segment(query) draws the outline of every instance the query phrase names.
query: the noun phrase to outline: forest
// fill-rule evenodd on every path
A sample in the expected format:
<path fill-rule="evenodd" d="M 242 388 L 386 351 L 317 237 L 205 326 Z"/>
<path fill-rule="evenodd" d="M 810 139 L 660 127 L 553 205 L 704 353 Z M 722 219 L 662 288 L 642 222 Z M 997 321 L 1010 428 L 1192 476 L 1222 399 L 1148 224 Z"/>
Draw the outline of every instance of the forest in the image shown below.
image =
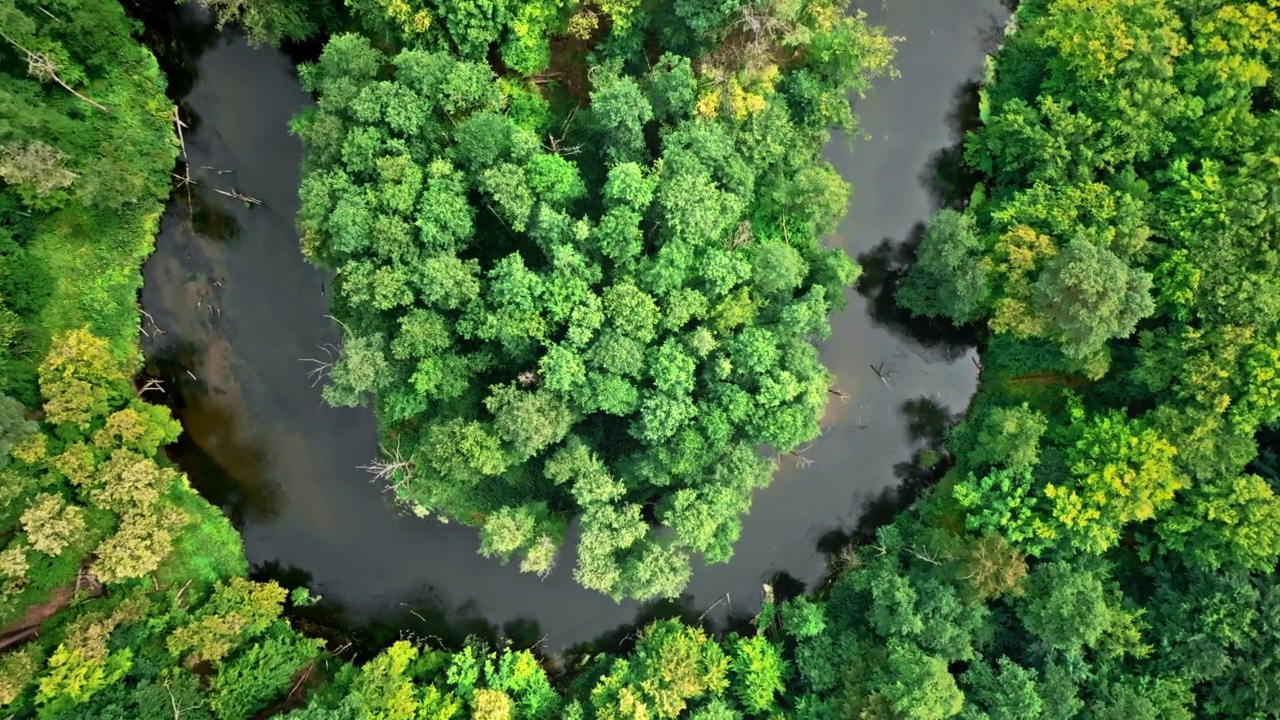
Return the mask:
<path fill-rule="evenodd" d="M 929 220 L 892 290 L 898 306 L 936 333 L 970 333 L 980 345 L 980 387 L 918 498 L 889 522 L 851 534 L 812 593 L 768 588 L 760 614 L 730 628 L 666 616 L 635 628 L 616 649 L 581 646 L 558 657 L 479 635 L 454 644 L 411 638 L 360 648 L 305 619 L 309 591 L 251 579 L 240 536 L 163 453 L 183 431 L 140 376 L 138 294 L 179 151 L 174 103 L 139 22 L 116 0 L 0 0 L 0 701 L 4 719 L 578 720 L 1119 719 L 1265 718 L 1280 715 L 1280 446 L 1280 253 L 1280 0 L 1023 0 L 986 69 L 975 128 L 963 140 L 966 191 Z M 336 359 L 315 371 L 332 406 L 373 405 L 380 421 L 383 480 L 412 511 L 476 526 L 483 554 L 533 573 L 570 572 L 579 584 L 619 599 L 678 596 L 696 560 L 727 561 L 755 491 L 771 483 L 778 456 L 814 439 L 834 381 L 816 350 L 861 272 L 849 256 L 827 245 L 851 190 L 821 155 L 834 127 L 858 142 L 850 100 L 891 75 L 896 39 L 838 0 L 598 1 L 349 0 L 343 6 L 287 0 L 200 0 L 259 43 L 324 42 L 298 74 L 318 102 L 290 125 L 305 147 L 298 228 L 303 255 L 337 274 L 331 312 L 345 335 Z M 579 547 L 559 548 L 575 522 Z M 553 568 L 572 549 L 575 568 Z"/>

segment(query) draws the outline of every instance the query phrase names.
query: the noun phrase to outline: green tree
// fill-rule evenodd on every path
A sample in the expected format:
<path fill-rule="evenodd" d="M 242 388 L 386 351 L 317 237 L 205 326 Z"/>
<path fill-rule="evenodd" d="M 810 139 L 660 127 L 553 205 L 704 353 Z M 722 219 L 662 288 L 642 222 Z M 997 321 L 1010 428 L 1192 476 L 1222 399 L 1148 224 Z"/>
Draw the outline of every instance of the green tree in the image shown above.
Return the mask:
<path fill-rule="evenodd" d="M 945 208 L 929 221 L 916 252 L 916 260 L 895 295 L 896 301 L 916 316 L 947 317 L 959 325 L 978 321 L 985 315 L 987 298 L 991 292 L 990 273 L 983 260 L 983 244 L 973 217 Z"/>
<path fill-rule="evenodd" d="M 744 709 L 750 713 L 760 715 L 766 714 L 775 707 L 775 698 L 785 691 L 783 680 L 789 670 L 778 648 L 760 634 L 733 643 L 730 665 L 733 679 L 733 688 Z"/>
<path fill-rule="evenodd" d="M 966 457 L 970 462 L 1015 470 L 1034 467 L 1038 463 L 1040 439 L 1048 427 L 1047 419 L 1040 413 L 1032 410 L 1024 403 L 1020 406 L 995 408 L 981 416 L 982 423 L 977 433 L 974 446 Z"/>
<path fill-rule="evenodd" d="M 1025 668 L 1002 656 L 997 660 L 995 668 L 985 663 L 971 666 L 962 677 L 967 705 L 971 703 L 979 708 L 992 720 L 1015 720 L 1021 718 L 1043 717 L 1044 703 L 1037 688 L 1037 671 Z"/>
<path fill-rule="evenodd" d="M 1102 582 L 1096 574 L 1062 561 L 1055 561 L 1039 565 L 1028 575 L 1025 594 L 1017 605 L 1018 616 L 1029 632 L 1053 648 L 1061 650 L 1070 650 L 1085 646 L 1092 646 L 1098 642 L 1111 622 L 1112 612 L 1108 606 Z"/>
<path fill-rule="evenodd" d="M 965 698 L 943 660 L 929 655 L 909 643 L 899 643 L 895 641 L 888 645 L 888 657 L 883 676 L 876 684 L 876 689 L 896 714 L 905 717 L 939 720 L 960 714 Z"/>
<path fill-rule="evenodd" d="M 1110 251 L 1082 238 L 1074 238 L 1057 256 L 1050 260 L 1035 287 L 1034 298 L 1037 308 L 1052 320 L 1054 331 L 1068 356 L 1081 359 L 1100 351 L 1108 339 L 1128 337 L 1134 330 L 1138 322 L 1152 313 L 1155 307 L 1150 294 L 1152 279 L 1149 273 L 1131 267 Z"/>
<path fill-rule="evenodd" d="M 211 683 L 210 691 L 212 708 L 219 720 L 236 720 L 252 716 L 273 701 L 284 696 L 293 687 L 296 674 L 319 653 L 322 641 L 289 634 L 271 635 L 221 664 Z"/>
<path fill-rule="evenodd" d="M 820 243 L 844 211 L 849 188 L 820 156 L 821 128 L 799 129 L 795 119 L 812 100 L 830 117 L 848 117 L 847 91 L 882 69 L 892 43 L 830 2 L 753 8 L 750 20 L 771 28 L 737 52 L 699 60 L 690 47 L 652 24 L 654 13 L 633 4 L 389 2 L 355 2 L 355 12 L 389 40 L 385 54 L 365 38 L 339 34 L 299 76 L 319 101 L 292 123 L 306 148 L 299 223 L 305 255 L 337 272 L 333 309 L 347 336 L 338 358 L 315 358 L 329 404 L 352 407 L 373 398 L 385 433 L 412 450 L 413 480 L 396 485 L 403 497 L 429 511 L 485 527 L 482 552 L 505 558 L 523 550 L 522 569 L 549 571 L 564 527 L 580 516 L 583 532 L 576 578 L 614 596 L 673 597 L 688 580 L 692 553 L 716 562 L 729 559 L 753 490 L 764 485 L 772 467 L 740 459 L 762 445 L 786 452 L 816 437 L 831 381 L 812 343 L 830 332 L 826 319 L 858 274 L 849 257 Z M 571 439 L 587 444 L 605 469 L 573 483 L 535 481 Z M 545 69 L 554 33 L 574 32 L 553 74 L 560 90 L 536 93 L 523 75 Z M 677 22 L 724 22 L 733 35 L 746 8 L 707 13 L 689 6 Z M 812 83 L 805 90 L 785 79 L 802 65 Z M 641 47 L 657 50 L 657 64 L 639 63 Z M 595 67 L 579 73 L 578 51 Z"/>

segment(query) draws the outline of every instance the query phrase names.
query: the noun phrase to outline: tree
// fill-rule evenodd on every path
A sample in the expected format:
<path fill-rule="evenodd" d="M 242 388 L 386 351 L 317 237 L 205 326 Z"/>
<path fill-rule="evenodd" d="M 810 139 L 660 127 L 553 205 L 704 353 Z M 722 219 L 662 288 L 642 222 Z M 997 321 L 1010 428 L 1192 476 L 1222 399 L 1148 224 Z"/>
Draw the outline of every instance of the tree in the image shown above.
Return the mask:
<path fill-rule="evenodd" d="M 1026 557 L 1008 544 L 1003 536 L 988 533 L 973 539 L 965 547 L 961 555 L 962 565 L 959 573 L 961 579 L 967 583 L 975 597 L 983 601 L 1001 596 L 1007 593 L 1021 594 L 1023 581 L 1028 571 Z"/>
<path fill-rule="evenodd" d="M 7 396 L 0 395 L 0 468 L 7 464 L 10 450 L 17 444 L 38 430 L 37 424 L 27 419 L 25 407 L 18 401 Z"/>
<path fill-rule="evenodd" d="M 111 352 L 106 340 L 95 336 L 85 329 L 79 329 L 55 338 L 52 347 L 39 369 L 40 386 L 45 399 L 44 408 L 48 421 L 55 424 L 69 424 L 84 430 L 88 428 L 92 420 L 107 415 L 116 386 L 124 384 L 125 376 Z"/>
<path fill-rule="evenodd" d="M 975 439 L 975 445 L 967 458 L 970 462 L 1015 470 L 1034 467 L 1038 463 L 1040 438 L 1048 427 L 1047 419 L 1040 413 L 1032 410 L 1024 403 L 1020 406 L 995 408 L 981 416 L 982 422 Z"/>
<path fill-rule="evenodd" d="M 170 652 L 193 666 L 202 662 L 219 662 L 244 642 L 262 635 L 279 616 L 288 592 L 274 582 L 257 583 L 242 577 L 235 577 L 215 587 L 209 600 L 193 613 L 190 620 L 169 634 L 166 644 Z"/>
<path fill-rule="evenodd" d="M 59 150 L 38 140 L 25 143 L 13 141 L 0 146 L 0 177 L 10 184 L 29 187 L 40 197 L 47 197 L 54 191 L 69 187 L 78 175 L 65 167 L 68 156 Z"/>
<path fill-rule="evenodd" d="M 83 538 L 86 525 L 83 509 L 76 505 L 69 505 L 62 496 L 45 492 L 37 495 L 28 505 L 21 517 L 21 522 L 33 549 L 47 555 L 57 557 L 66 547 L 74 545 Z"/>
<path fill-rule="evenodd" d="M 591 702 L 600 717 L 629 717 L 628 713 L 641 706 L 652 713 L 652 717 L 674 719 L 681 716 L 689 702 L 707 695 L 719 695 L 728 685 L 729 662 L 718 644 L 699 629 L 688 627 L 674 621 L 658 621 L 645 628 L 640 635 L 631 660 L 614 660 L 611 670 L 591 691 Z"/>
<path fill-rule="evenodd" d="M 357 696 L 362 700 L 361 704 L 370 717 L 386 718 L 384 720 L 412 720 L 419 716 L 418 712 L 423 703 L 418 697 L 409 670 L 409 664 L 418 658 L 420 652 L 407 641 L 399 641 L 377 655 L 368 663 L 360 668 L 352 687 L 352 695 Z M 455 699 L 452 705 L 455 711 L 461 710 Z"/>
<path fill-rule="evenodd" d="M 957 715 L 963 706 L 964 697 L 943 660 L 926 654 L 911 644 L 891 641 L 888 647 L 888 658 L 882 678 L 876 684 L 877 690 L 894 712 L 904 717 L 939 720 Z"/>
<path fill-rule="evenodd" d="M 785 692 L 783 680 L 789 670 L 778 648 L 760 634 L 732 643 L 732 656 L 730 667 L 733 677 L 733 688 L 743 707 L 747 712 L 760 715 L 766 714 L 775 707 L 775 697 Z"/>
<path fill-rule="evenodd" d="M 928 222 L 916 253 L 916 261 L 895 294 L 896 301 L 915 316 L 946 317 L 958 324 L 967 324 L 981 319 L 986 312 L 986 303 L 991 290 L 990 274 L 982 257 L 984 248 L 973 217 L 950 209 L 943 209 Z"/>
<path fill-rule="evenodd" d="M 1053 324 L 1053 332 L 1062 343 L 1064 352 L 1070 357 L 1082 359 L 1101 350 L 1108 339 L 1126 337 L 1134 331 L 1138 322 L 1152 313 L 1156 307 L 1150 295 L 1152 279 L 1149 273 L 1128 266 L 1112 252 L 1078 236 L 1069 242 L 1046 266 L 1034 289 L 1034 301 L 1038 310 L 1046 315 Z"/>
<path fill-rule="evenodd" d="M 172 549 L 174 538 L 189 521 L 189 517 L 181 510 L 175 507 L 162 505 L 145 511 L 131 511 L 124 515 L 115 534 L 102 541 L 95 550 L 94 572 L 104 582 L 112 583 L 142 577 L 156 570 Z"/>
<path fill-rule="evenodd" d="M 515 717 L 514 705 L 510 697 L 502 691 L 487 689 L 477 689 L 472 700 L 473 716 L 476 720 L 510 720 Z"/>
<path fill-rule="evenodd" d="M 38 670 L 36 661 L 32 653 L 28 650 L 23 649 L 9 652 L 0 657 L 0 707 L 6 707 L 16 701 L 23 691 L 36 677 Z"/>
<path fill-rule="evenodd" d="M 982 709 L 991 720 L 1013 720 L 1024 718 L 1041 717 L 1045 705 L 1038 691 L 1036 670 L 1020 666 L 1002 655 L 997 661 L 995 670 L 990 664 L 982 663 L 971 666 L 961 678 L 965 688 L 966 704 L 971 703 Z"/>
<path fill-rule="evenodd" d="M 331 9 L 320 7 L 309 7 L 294 0 L 200 0 L 201 4 L 213 10 L 220 26 L 230 23 L 240 25 L 247 29 L 250 41 L 255 44 L 278 45 L 285 41 L 302 41 L 318 31 L 317 17 L 324 17 Z"/>
<path fill-rule="evenodd" d="M 566 436 L 572 426 L 574 419 L 568 407 L 546 392 L 525 392 L 514 385 L 491 387 L 491 395 L 485 401 L 486 407 L 494 416 L 494 425 L 497 432 L 504 440 L 511 444 L 513 456 L 524 459 L 534 456 L 550 445 L 558 442 Z"/>
<path fill-rule="evenodd" d="M 505 562 L 514 553 L 532 542 L 536 531 L 537 518 L 534 512 L 526 507 L 518 508 L 502 507 L 487 517 L 481 531 L 481 554 L 487 556 L 498 556 Z"/>
<path fill-rule="evenodd" d="M 1033 555 L 1037 555 L 1058 536 L 1058 530 L 1045 516 L 1047 512 L 1044 501 L 1034 492 L 1035 480 L 1030 467 L 995 470 L 980 479 L 973 472 L 954 486 L 953 493 L 959 505 L 968 511 L 965 522 L 969 529 L 1004 536 L 1013 546 Z"/>
<path fill-rule="evenodd" d="M 674 597 L 689 577 L 691 552 L 717 562 L 729 559 L 752 490 L 765 484 L 772 466 L 739 459 L 764 444 L 784 453 L 816 437 L 831 380 L 811 343 L 830 332 L 826 319 L 858 274 L 844 252 L 820 244 L 842 215 L 849 188 L 820 156 L 821 129 L 801 130 L 792 111 L 813 100 L 831 117 L 848 115 L 847 91 L 881 68 L 888 45 L 860 19 L 841 19 L 836 5 L 680 12 L 677 22 L 721 22 L 743 50 L 696 61 L 686 45 L 651 25 L 653 12 L 623 2 L 575 10 L 551 4 L 377 2 L 356 2 L 357 11 L 403 50 L 385 55 L 364 38 L 339 34 L 299 76 L 319 102 L 292 123 L 306 149 L 299 221 L 305 255 L 337 273 L 333 310 L 347 336 L 337 358 L 313 358 L 315 376 L 332 406 L 360 405 L 373 395 L 384 433 L 411 448 L 414 480 L 397 484 L 397 493 L 425 509 L 483 527 L 482 552 L 505 558 L 523 550 L 522 568 L 549 571 L 564 527 L 580 516 L 584 533 L 575 576 L 613 596 Z M 583 75 L 556 68 L 569 95 L 535 92 L 523 74 L 541 71 L 550 59 L 548 33 L 578 31 L 564 58 L 584 49 L 598 66 Z M 565 486 L 532 482 L 570 442 L 586 443 L 606 470 Z M 813 80 L 808 92 L 784 79 L 801 64 Z M 699 110 L 703 86 L 723 94 L 710 113 Z M 642 47 L 658 51 L 656 66 L 640 62 Z M 611 24 L 589 28 L 600 13 L 610 14 Z M 761 27 L 752 41 L 740 21 Z M 492 49 L 505 64 L 490 66 Z"/>
<path fill-rule="evenodd" d="M 292 633 L 271 635 L 221 664 L 211 683 L 210 692 L 213 711 L 220 720 L 237 720 L 251 716 L 288 692 L 294 684 L 296 673 L 318 655 L 323 643 L 317 639 L 304 638 Z"/>
<path fill-rule="evenodd" d="M 1214 569 L 1225 565 L 1243 567 L 1262 572 L 1271 571 L 1280 555 L 1280 537 L 1277 533 L 1280 504 L 1270 484 L 1256 475 L 1248 474 L 1229 481 L 1201 482 L 1186 491 L 1186 498 L 1155 526 L 1165 551 L 1175 551 L 1190 562 Z"/>
<path fill-rule="evenodd" d="M 1039 564 L 1028 576 L 1025 586 L 1026 592 L 1017 605 L 1017 613 L 1028 631 L 1054 649 L 1071 650 L 1096 644 L 1111 623 L 1112 613 L 1106 602 L 1103 583 L 1095 573 L 1075 567 L 1062 561 Z"/>
<path fill-rule="evenodd" d="M 1092 417 L 1083 424 L 1078 441 L 1068 451 L 1068 461 L 1072 479 L 1065 485 L 1047 484 L 1043 493 L 1052 501 L 1054 519 L 1067 529 L 1066 537 L 1079 549 L 1100 554 L 1118 542 L 1121 530 L 1128 523 L 1150 519 L 1173 502 L 1175 492 L 1188 483 L 1173 461 L 1178 451 L 1142 420 L 1128 420 L 1120 411 Z"/>

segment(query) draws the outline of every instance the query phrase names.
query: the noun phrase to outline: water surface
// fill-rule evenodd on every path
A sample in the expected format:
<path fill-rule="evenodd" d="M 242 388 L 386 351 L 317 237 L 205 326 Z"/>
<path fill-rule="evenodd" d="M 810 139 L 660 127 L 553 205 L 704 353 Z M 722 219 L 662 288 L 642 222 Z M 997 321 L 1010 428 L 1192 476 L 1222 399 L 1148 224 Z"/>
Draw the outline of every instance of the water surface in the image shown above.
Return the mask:
<path fill-rule="evenodd" d="M 184 89 L 185 142 L 196 187 L 177 189 L 165 216 L 155 253 L 144 268 L 148 364 L 161 377 L 186 431 L 174 454 L 204 494 L 224 507 L 242 530 L 249 559 L 256 567 L 296 577 L 341 606 L 352 623 L 388 618 L 419 635 L 488 627 L 539 640 L 552 649 L 591 639 L 634 619 L 641 608 L 581 589 L 572 580 L 572 536 L 555 573 L 544 581 L 479 556 L 475 529 L 406 516 L 361 468 L 378 454 L 375 420 L 369 410 L 327 408 L 307 371 L 341 335 L 327 313 L 329 277 L 299 256 L 295 226 L 301 145 L 286 129 L 289 118 L 309 104 L 287 56 L 269 48 L 251 48 L 233 30 L 216 35 L 191 14 L 184 31 L 204 39 L 202 52 L 187 58 L 195 77 L 175 83 Z M 758 494 L 730 564 L 698 567 L 681 606 L 696 617 L 715 604 L 712 616 L 756 610 L 764 583 L 780 571 L 809 584 L 822 578 L 826 565 L 817 544 L 826 533 L 854 526 L 868 504 L 889 499 L 950 414 L 961 411 L 975 388 L 973 353 L 938 329 L 905 328 L 883 309 L 885 275 L 938 203 L 930 169 L 938 153 L 956 142 L 960 90 L 980 76 L 983 56 L 1007 14 L 997 0 L 891 0 L 866 7 L 871 18 L 904 38 L 896 63 L 901 77 L 883 81 L 855 107 L 866 135 L 851 151 L 834 142 L 829 155 L 855 190 L 848 217 L 833 242 L 839 242 L 869 268 L 860 294 L 850 291 L 849 307 L 833 319 L 833 336 L 822 355 L 848 400 L 830 403 L 823 436 L 799 457 L 783 457 L 774 485 Z M 264 203 L 252 207 L 211 190 L 239 191 Z"/>

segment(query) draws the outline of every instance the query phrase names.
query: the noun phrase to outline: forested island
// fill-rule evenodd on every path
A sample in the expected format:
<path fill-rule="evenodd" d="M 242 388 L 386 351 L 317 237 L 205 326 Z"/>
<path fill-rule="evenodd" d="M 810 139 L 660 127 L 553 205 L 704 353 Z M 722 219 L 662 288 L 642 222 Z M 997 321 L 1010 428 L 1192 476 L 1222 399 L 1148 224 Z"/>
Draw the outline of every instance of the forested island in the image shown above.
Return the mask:
<path fill-rule="evenodd" d="M 980 389 L 907 509 L 832 552 L 829 579 L 814 590 L 766 588 L 760 613 L 727 629 L 695 617 L 657 619 L 612 645 L 557 653 L 476 636 L 459 645 L 415 637 L 367 648 L 307 619 L 308 589 L 252 579 L 236 529 L 163 453 L 182 433 L 154 382 L 141 375 L 140 337 L 158 331 L 136 304 L 164 200 L 192 183 L 182 127 L 136 7 L 113 0 L 0 0 L 0 673 L 0 717 L 49 719 L 550 720 L 941 718 L 1265 718 L 1280 714 L 1280 466 L 1275 447 L 1280 416 L 1280 235 L 1280 2 L 1271 0 L 1023 0 L 989 64 L 963 154 L 960 189 L 925 226 L 906 269 L 887 289 L 927 333 L 971 335 L 980 346 Z M 827 240 L 847 208 L 850 189 L 821 154 L 836 127 L 858 147 L 850 95 L 871 94 L 901 42 L 838 0 L 462 2 L 458 0 L 201 0 L 219 18 L 258 42 L 322 44 L 297 70 L 316 103 L 291 122 L 304 147 L 299 252 L 334 274 L 330 312 L 344 339 L 310 368 L 332 406 L 373 405 L 384 455 L 369 468 L 412 513 L 474 525 L 483 555 L 537 574 L 568 573 L 592 592 L 641 600 L 679 596 L 697 561 L 727 561 L 755 492 L 771 483 L 778 459 L 819 437 L 824 408 L 839 393 L 817 350 L 861 270 Z"/>

